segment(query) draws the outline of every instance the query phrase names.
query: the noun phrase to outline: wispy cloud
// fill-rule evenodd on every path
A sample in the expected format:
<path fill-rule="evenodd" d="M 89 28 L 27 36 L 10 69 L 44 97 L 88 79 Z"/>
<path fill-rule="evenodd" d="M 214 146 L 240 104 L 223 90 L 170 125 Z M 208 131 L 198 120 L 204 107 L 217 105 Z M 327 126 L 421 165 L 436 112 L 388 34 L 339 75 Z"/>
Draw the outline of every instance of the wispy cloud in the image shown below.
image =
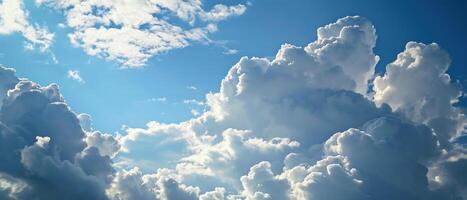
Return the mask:
<path fill-rule="evenodd" d="M 192 86 L 187 86 L 186 88 L 190 90 L 197 90 L 198 88 L 197 87 L 190 85 Z"/>
<path fill-rule="evenodd" d="M 187 99 L 182 102 L 185 104 L 199 105 L 200 106 L 204 105 L 206 104 L 202 101 L 201 101 L 194 99 Z"/>
<path fill-rule="evenodd" d="M 223 53 L 223 54 L 228 55 L 233 55 L 238 53 L 239 51 L 236 49 L 226 49 Z"/>
<path fill-rule="evenodd" d="M 81 76 L 79 71 L 77 70 L 68 70 L 67 75 L 67 77 L 80 83 L 85 83 L 84 79 Z"/>
<path fill-rule="evenodd" d="M 150 102 L 166 102 L 169 100 L 165 97 L 159 97 L 157 98 L 151 98 L 147 100 Z"/>

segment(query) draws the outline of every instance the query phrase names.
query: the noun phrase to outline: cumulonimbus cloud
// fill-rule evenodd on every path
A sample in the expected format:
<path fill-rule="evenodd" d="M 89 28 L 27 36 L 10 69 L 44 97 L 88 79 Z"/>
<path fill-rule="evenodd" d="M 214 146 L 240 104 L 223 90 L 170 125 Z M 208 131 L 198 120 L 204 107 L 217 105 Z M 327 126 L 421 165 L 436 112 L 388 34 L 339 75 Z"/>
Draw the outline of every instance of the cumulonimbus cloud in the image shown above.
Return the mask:
<path fill-rule="evenodd" d="M 224 199 L 291 199 L 295 200 L 362 199 L 466 199 L 467 195 L 464 170 L 467 166 L 466 148 L 461 139 L 465 137 L 465 117 L 461 110 L 452 104 L 461 96 L 461 88 L 446 75 L 450 62 L 448 54 L 436 44 L 407 43 L 405 50 L 386 69 L 383 75 L 375 76 L 375 66 L 380 58 L 372 52 L 376 42 L 376 32 L 370 20 L 352 15 L 318 29 L 318 39 L 302 48 L 289 44 L 282 45 L 274 59 L 242 57 L 231 69 L 222 81 L 220 91 L 206 95 L 207 111 L 189 121 L 173 124 L 150 122 L 147 128 L 129 128 L 123 136 L 113 136 L 92 130 L 90 116 L 85 114 L 77 116 L 67 107 L 55 84 L 42 87 L 30 81 L 16 78 L 12 69 L 0 69 L 2 107 L 0 111 L 1 132 L 0 149 L 0 197 L 22 199 L 33 196 L 45 199 L 201 199 L 205 200 Z M 155 147 L 155 154 L 142 160 L 139 154 Z M 160 164 L 158 169 L 143 164 L 149 161 Z"/>

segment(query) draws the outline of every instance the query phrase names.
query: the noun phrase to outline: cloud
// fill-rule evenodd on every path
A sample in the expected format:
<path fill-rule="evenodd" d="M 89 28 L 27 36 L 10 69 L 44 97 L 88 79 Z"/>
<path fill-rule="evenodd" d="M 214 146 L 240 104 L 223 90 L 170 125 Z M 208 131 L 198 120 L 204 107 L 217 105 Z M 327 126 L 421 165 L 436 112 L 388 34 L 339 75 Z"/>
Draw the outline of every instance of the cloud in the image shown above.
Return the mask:
<path fill-rule="evenodd" d="M 88 147 L 93 147 L 97 148 L 97 149 L 101 155 L 108 156 L 112 158 L 120 151 L 121 145 L 117 139 L 113 136 L 109 134 L 105 134 L 95 131 L 97 132 L 88 132 L 85 141 Z"/>
<path fill-rule="evenodd" d="M 183 158 L 177 167 L 183 174 L 189 174 L 205 176 L 224 176 L 222 182 L 235 185 L 240 183 L 238 178 L 248 171 L 251 166 L 261 161 L 268 161 L 280 165 L 283 157 L 293 150 L 299 147 L 300 143 L 296 141 L 292 141 L 287 138 L 273 138 L 269 140 L 253 137 L 249 137 L 252 133 L 248 131 L 228 129 L 222 133 L 222 140 L 217 143 L 205 144 L 195 146 L 193 155 Z M 247 154 L 251 156 L 244 157 Z"/>
<path fill-rule="evenodd" d="M 15 76 L 15 70 L 10 68 L 6 68 L 0 65 L 0 108 L 3 103 L 3 101 L 7 96 L 7 94 L 8 90 L 13 89 L 18 81 L 20 80 Z"/>
<path fill-rule="evenodd" d="M 195 109 L 191 109 L 190 112 L 194 117 L 195 115 L 195 117 L 200 115 L 200 112 Z"/>
<path fill-rule="evenodd" d="M 83 48 L 87 54 L 119 62 L 126 67 L 142 67 L 150 57 L 175 49 L 186 47 L 194 41 L 209 42 L 209 33 L 217 31 L 216 22 L 235 16 L 241 15 L 246 11 L 246 6 L 242 5 L 227 6 L 222 4 L 215 5 L 211 11 L 204 11 L 202 1 L 197 0 L 189 1 L 174 0 L 166 1 L 151 1 L 147 0 L 134 2 L 128 2 L 124 1 L 118 2 L 111 1 L 103 2 L 91 0 L 79 1 L 66 0 L 62 1 L 46 0 L 36 0 L 37 4 L 46 5 L 65 13 L 68 27 L 72 28 L 73 32 L 68 35 L 73 45 Z M 173 23 L 179 20 L 183 23 Z"/>
<path fill-rule="evenodd" d="M 457 102 L 462 93 L 460 87 L 457 83 L 452 83 L 450 76 L 446 72 L 451 61 L 447 53 L 440 48 L 438 44 L 434 43 L 426 45 L 421 43 L 408 42 L 404 51 L 398 55 L 396 60 L 387 66 L 386 74 L 376 77 L 374 81 L 374 86 L 375 93 L 374 97 L 376 104 L 387 103 L 397 112 L 401 113 L 407 118 L 415 122 L 427 124 L 436 130 L 442 144 L 446 144 L 450 138 L 462 133 L 465 125 L 465 118 L 458 108 L 453 107 L 452 104 Z"/>
<path fill-rule="evenodd" d="M 168 99 L 165 97 L 157 97 L 159 98 L 153 98 L 147 100 L 150 102 L 167 102 Z"/>
<path fill-rule="evenodd" d="M 339 157 L 330 157 L 317 161 L 316 164 L 308 168 L 301 166 L 296 167 L 291 170 L 285 172 L 280 176 L 287 178 L 292 188 L 291 190 L 290 199 L 356 199 L 367 199 L 367 197 L 359 191 L 362 181 L 353 177 L 356 172 L 354 169 L 349 169 L 346 159 L 338 156 Z"/>
<path fill-rule="evenodd" d="M 178 182 L 181 177 L 174 176 L 172 171 L 167 169 L 160 169 L 154 174 L 143 175 L 137 167 L 130 170 L 125 170 L 118 172 L 111 186 L 107 191 L 108 196 L 112 199 L 129 200 L 135 199 L 148 200 L 158 199 L 165 200 L 178 199 L 191 200 L 200 199 L 215 200 L 217 197 L 222 196 L 223 188 L 217 188 L 213 191 L 206 192 L 200 196 L 199 188 L 185 185 Z"/>
<path fill-rule="evenodd" d="M 373 84 L 369 84 L 375 75 L 375 66 L 380 58 L 372 52 L 376 44 L 376 32 L 370 20 L 352 15 L 318 29 L 316 40 L 303 47 L 283 44 L 273 59 L 244 57 L 231 68 L 221 83 L 220 92 L 206 94 L 206 111 L 190 120 L 172 124 L 149 122 L 145 128 L 126 128 L 124 134 L 115 136 L 92 130 L 91 115 L 73 113 L 66 104 L 56 84 L 43 87 L 25 79 L 16 78 L 12 69 L 0 68 L 1 84 L 3 103 L 0 114 L 0 197 L 55 199 L 85 198 L 90 199 L 290 199 L 465 199 L 467 195 L 463 171 L 466 167 L 465 130 L 465 118 L 462 110 L 453 105 L 460 96 L 460 89 L 446 74 L 449 64 L 448 56 L 438 45 L 409 42 L 404 50 L 395 61 L 388 65 L 384 74 L 375 78 Z M 190 6 L 178 4 L 176 15 L 190 23 L 196 23 L 197 16 Z"/>
<path fill-rule="evenodd" d="M 68 70 L 67 75 L 67 77 L 80 83 L 85 83 L 85 82 L 81 76 L 79 71 L 77 70 Z"/>
<path fill-rule="evenodd" d="M 30 189 L 28 185 L 23 181 L 7 174 L 1 173 L 0 174 L 0 198 L 3 199 L 25 199 L 27 196 Z"/>
<path fill-rule="evenodd" d="M 91 132 L 92 130 L 92 116 L 88 114 L 84 113 L 80 113 L 82 114 L 77 115 L 77 117 L 80 123 L 81 128 L 86 132 Z"/>
<path fill-rule="evenodd" d="M 45 27 L 41 27 L 37 24 L 31 24 L 28 20 L 28 12 L 24 9 L 23 0 L 4 0 L 0 5 L 0 35 L 6 35 L 15 33 L 19 33 L 23 35 L 23 37 L 27 39 L 26 47 L 29 49 L 33 49 L 35 47 L 39 47 L 40 50 L 43 51 L 47 50 L 51 45 L 53 41 L 54 34 L 49 32 Z"/>
<path fill-rule="evenodd" d="M 271 169 L 271 163 L 263 161 L 251 167 L 250 171 L 247 176 L 242 176 L 241 179 L 242 185 L 244 189 L 243 194 L 247 199 L 288 199 L 288 194 L 289 186 L 288 181 L 279 177 L 275 177 Z"/>
<path fill-rule="evenodd" d="M 223 54 L 228 55 L 233 55 L 238 53 L 239 51 L 236 49 L 226 49 L 223 53 Z"/>
<path fill-rule="evenodd" d="M 187 86 L 186 88 L 190 90 L 197 90 L 197 87 L 193 86 Z"/>
<path fill-rule="evenodd" d="M 207 192 L 199 197 L 200 200 L 221 200 L 225 199 L 225 194 L 226 192 L 224 188 L 216 187 L 214 190 L 214 191 Z"/>
<path fill-rule="evenodd" d="M 299 47 L 288 44 L 282 45 L 275 58 L 271 60 L 264 58 L 250 58 L 244 57 L 230 69 L 226 77 L 222 80 L 220 92 L 207 94 L 206 103 L 209 109 L 207 113 L 200 118 L 199 123 L 193 125 L 195 130 L 200 133 L 217 134 L 228 128 L 248 129 L 258 136 L 267 138 L 280 137 L 287 137 L 301 142 L 307 146 L 324 142 L 334 132 L 344 130 L 349 127 L 358 126 L 373 118 L 389 113 L 389 107 L 384 105 L 379 108 L 364 96 L 368 87 L 366 83 L 372 75 L 361 74 L 372 74 L 378 57 L 372 52 L 376 37 L 374 28 L 369 21 L 359 17 L 346 17 L 333 24 L 320 28 L 318 40 L 311 43 L 304 47 Z M 334 35 L 325 31 L 335 31 Z"/>
<path fill-rule="evenodd" d="M 400 105 L 413 105 L 411 99 L 404 95 L 416 94 L 415 100 L 427 95 L 439 98 L 444 109 L 430 111 L 436 116 L 442 116 L 435 123 L 417 119 L 417 109 L 401 110 L 391 99 L 381 93 L 380 79 L 389 79 L 403 77 L 404 70 L 394 73 L 393 64 L 388 65 L 386 73 L 375 81 L 374 86 L 368 82 L 375 76 L 375 66 L 380 58 L 372 52 L 376 42 L 376 31 L 369 21 L 361 17 L 345 17 L 332 24 L 319 28 L 317 40 L 303 47 L 288 44 L 282 45 L 274 59 L 244 57 L 231 68 L 221 83 L 220 92 L 207 94 L 206 99 L 207 111 L 195 118 L 179 124 L 166 125 L 152 122 L 146 130 L 139 130 L 145 135 L 130 134 L 122 139 L 131 137 L 132 143 L 137 144 L 152 138 L 163 137 L 170 141 L 186 141 L 183 155 L 171 152 L 177 162 L 173 173 L 181 176 L 180 182 L 199 187 L 201 191 L 209 191 L 219 187 L 232 192 L 224 198 L 268 199 L 383 199 L 389 197 L 396 199 L 441 199 L 448 195 L 459 199 L 464 194 L 461 186 L 441 165 L 445 153 L 455 151 L 451 139 L 458 136 L 464 129 L 465 121 L 462 112 L 452 105 L 460 95 L 457 86 L 445 78 L 446 66 L 426 77 L 427 70 L 412 70 L 409 77 L 425 77 L 396 80 L 394 84 L 405 83 L 411 86 L 398 85 L 392 94 Z M 400 55 L 394 63 L 406 64 L 411 62 L 431 68 L 446 65 L 444 51 L 437 47 L 430 53 L 420 55 L 420 61 L 408 60 L 403 62 Z M 440 90 L 423 85 L 428 82 L 440 85 Z M 435 177 L 450 179 L 451 187 L 439 180 Z M 423 51 L 424 45 L 418 44 L 417 51 Z M 455 170 L 464 164 L 460 158 Z M 408 43 L 408 48 L 417 43 Z"/>
<path fill-rule="evenodd" d="M 57 85 L 53 84 L 43 87 L 26 79 L 13 78 L 15 71 L 1 67 L 2 76 L 8 75 L 10 81 L 2 82 L 2 88 L 10 88 L 3 96 L 3 104 L 0 111 L 0 156 L 0 170 L 2 184 L 1 195 L 21 199 L 29 199 L 33 198 L 44 199 L 107 199 L 104 191 L 114 173 L 109 156 L 98 153 L 98 148 L 102 148 L 98 142 L 89 147 L 84 141 L 86 134 L 82 129 L 77 117 L 64 102 Z M 16 79 L 16 85 L 11 85 Z"/>
<path fill-rule="evenodd" d="M 245 12 L 247 8 L 246 6 L 241 4 L 234 6 L 228 6 L 221 4 L 216 4 L 209 12 L 201 13 L 201 16 L 202 20 L 209 21 L 217 21 L 224 20 L 232 16 L 237 16 L 241 15 Z"/>
<path fill-rule="evenodd" d="M 205 103 L 201 101 L 194 99 L 185 99 L 187 100 L 183 100 L 184 105 L 185 104 L 189 104 L 202 106 L 206 104 Z"/>

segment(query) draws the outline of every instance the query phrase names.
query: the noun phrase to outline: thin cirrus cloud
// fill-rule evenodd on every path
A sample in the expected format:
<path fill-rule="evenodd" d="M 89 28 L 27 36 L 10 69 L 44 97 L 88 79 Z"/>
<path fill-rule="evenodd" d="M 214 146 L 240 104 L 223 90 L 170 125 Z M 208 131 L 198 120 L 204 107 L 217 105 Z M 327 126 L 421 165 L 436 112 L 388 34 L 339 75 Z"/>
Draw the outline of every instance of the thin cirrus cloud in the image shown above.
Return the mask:
<path fill-rule="evenodd" d="M 81 1 L 65 0 L 61 1 L 49 0 L 36 0 L 37 4 L 49 7 L 65 14 L 66 20 L 66 25 L 72 29 L 69 37 L 72 44 L 83 49 L 87 54 L 118 62 L 125 67 L 142 67 L 150 57 L 175 49 L 186 47 L 193 42 L 210 43 L 209 34 L 218 30 L 216 23 L 234 16 L 242 15 L 248 8 L 242 4 L 228 6 L 221 4 L 214 5 L 211 10 L 204 10 L 202 1 L 198 0 L 183 1 L 177 0 L 109 1 L 101 1 L 91 0 Z M 173 23 L 173 18 L 183 22 L 179 24 Z"/>
<path fill-rule="evenodd" d="M 124 135 L 103 134 L 91 128 L 91 117 L 85 114 L 75 115 L 66 104 L 55 83 L 44 87 L 25 79 L 18 79 L 11 69 L 0 67 L 0 89 L 3 105 L 0 110 L 0 198 L 5 199 L 153 199 L 176 200 L 269 199 L 316 200 L 364 199 L 466 199 L 467 195 L 464 170 L 467 166 L 465 145 L 456 141 L 464 137 L 466 121 L 463 111 L 452 104 L 461 96 L 460 87 L 446 75 L 450 61 L 447 53 L 439 45 L 410 42 L 394 61 L 387 66 L 384 74 L 375 76 L 375 67 L 379 57 L 372 52 L 376 44 L 376 31 L 371 22 L 363 17 L 351 16 L 319 28 L 317 40 L 303 47 L 283 44 L 273 59 L 244 57 L 231 68 L 221 83 L 220 92 L 206 94 L 206 111 L 185 122 L 173 124 L 149 122 L 146 128 L 127 128 Z M 157 169 L 143 169 L 148 160 L 154 163 L 166 163 Z"/>

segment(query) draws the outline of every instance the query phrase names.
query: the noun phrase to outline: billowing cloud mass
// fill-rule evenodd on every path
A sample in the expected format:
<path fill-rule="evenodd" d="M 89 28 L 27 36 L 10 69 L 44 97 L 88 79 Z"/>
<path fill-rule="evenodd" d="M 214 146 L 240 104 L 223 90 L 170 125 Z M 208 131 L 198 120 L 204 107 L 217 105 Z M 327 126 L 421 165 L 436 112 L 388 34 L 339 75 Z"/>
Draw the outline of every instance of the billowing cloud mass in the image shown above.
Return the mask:
<path fill-rule="evenodd" d="M 238 199 L 254 200 L 265 199 L 317 200 L 362 199 L 447 199 L 456 200 L 467 199 L 467 180 L 464 172 L 467 166 L 467 153 L 465 142 L 465 117 L 461 109 L 453 105 L 462 94 L 460 87 L 446 73 L 450 63 L 448 54 L 436 44 L 407 43 L 405 50 L 388 66 L 382 75 L 375 75 L 375 66 L 380 58 L 372 52 L 376 44 L 376 31 L 370 21 L 361 17 L 346 17 L 318 29 L 317 40 L 303 47 L 283 44 L 273 59 L 244 57 L 232 67 L 222 81 L 220 92 L 206 94 L 206 111 L 198 116 L 185 122 L 170 124 L 151 122 L 144 128 L 128 128 L 123 135 L 112 135 L 93 130 L 91 116 L 86 114 L 75 115 L 68 107 L 55 84 L 43 87 L 28 80 L 16 78 L 12 69 L 1 68 L 0 73 L 3 104 L 0 112 L 0 156 L 0 198 L 13 199 L 113 199 L 117 200 L 144 199 L 164 199 L 168 200 L 193 199 L 209 200 Z M 179 17 L 193 23 L 201 16 L 204 21 L 217 21 L 227 17 L 220 12 L 239 13 L 242 6 L 233 7 L 217 6 L 201 15 L 181 5 L 163 4 L 165 9 L 181 6 L 174 9 Z M 118 6 L 103 4 L 105 12 L 86 11 L 88 4 L 81 8 L 97 21 L 115 18 L 117 14 L 110 16 Z M 69 1 L 48 2 L 49 5 L 65 8 L 69 19 L 78 7 Z M 84 29 L 77 28 L 77 35 L 89 25 L 81 24 Z M 106 24 L 123 29 L 124 25 Z"/>
<path fill-rule="evenodd" d="M 49 48 L 53 41 L 54 34 L 49 32 L 46 27 L 42 27 L 37 24 L 31 24 L 28 20 L 28 12 L 24 9 L 23 0 L 3 0 L 0 4 L 0 35 L 3 35 L 15 33 L 19 33 L 23 35 L 27 40 L 28 44 L 27 43 L 28 48 L 34 48 L 36 45 L 42 52 Z"/>
<path fill-rule="evenodd" d="M 217 31 L 216 22 L 235 16 L 242 15 L 246 10 L 246 6 L 242 4 L 228 6 L 221 4 L 215 4 L 211 10 L 204 10 L 202 0 L 191 0 L 187 1 L 177 0 L 148 0 L 126 1 L 110 1 L 88 0 L 83 1 L 67 0 L 34 0 L 37 4 L 51 7 L 65 13 L 68 27 L 73 30 L 69 35 L 72 44 L 83 49 L 87 54 L 117 61 L 127 67 L 140 67 L 152 56 L 174 49 L 186 47 L 193 41 L 210 42 L 208 34 Z M 180 21 L 183 23 L 177 23 L 173 21 Z"/>

